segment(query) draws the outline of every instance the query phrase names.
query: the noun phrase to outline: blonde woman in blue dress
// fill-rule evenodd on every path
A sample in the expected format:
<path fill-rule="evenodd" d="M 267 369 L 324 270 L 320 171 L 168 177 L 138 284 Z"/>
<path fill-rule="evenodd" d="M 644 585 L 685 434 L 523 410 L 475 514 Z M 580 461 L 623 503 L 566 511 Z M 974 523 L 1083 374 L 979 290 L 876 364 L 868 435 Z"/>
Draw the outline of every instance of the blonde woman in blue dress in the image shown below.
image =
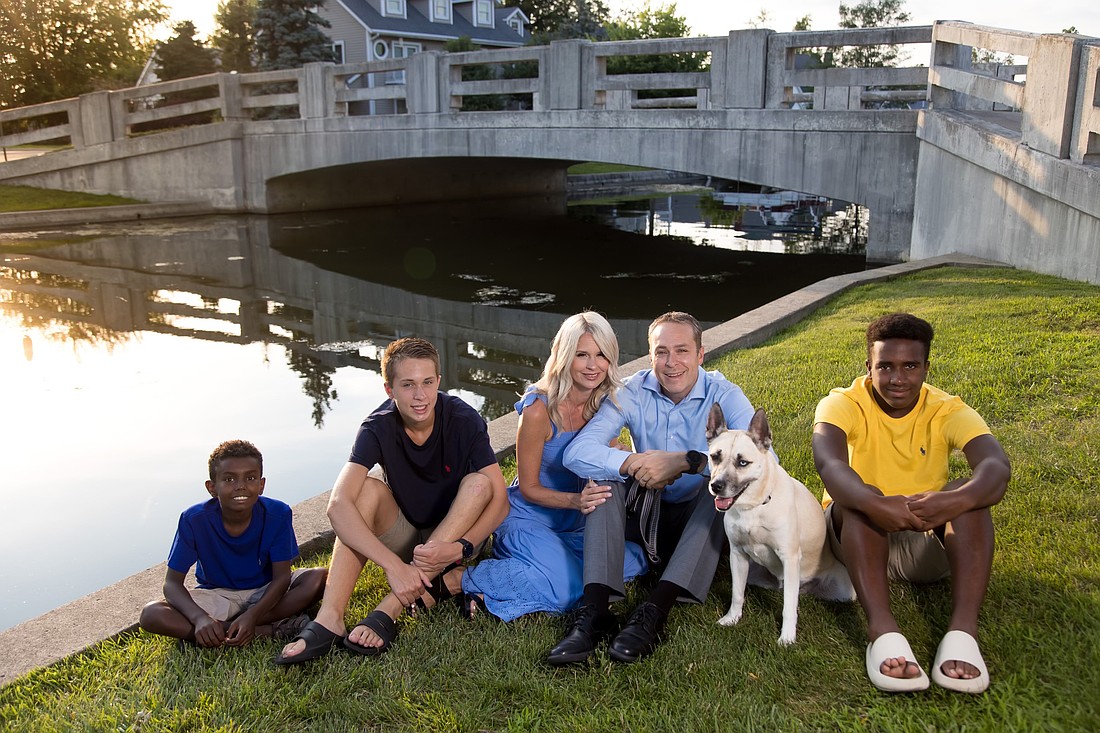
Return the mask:
<path fill-rule="evenodd" d="M 562 466 L 562 455 L 567 445 L 593 416 L 604 399 L 614 400 L 621 383 L 618 342 L 608 321 L 596 312 L 581 312 L 566 319 L 555 336 L 541 379 L 529 387 L 515 406 L 520 418 L 516 441 L 517 477 L 509 488 L 510 513 L 495 533 L 492 557 L 467 570 L 462 579 L 465 611 L 471 617 L 485 611 L 506 622 L 533 612 L 565 613 L 576 606 L 583 592 L 583 532 L 585 516 L 610 496 L 610 489 L 573 474 Z M 645 555 L 638 544 L 628 542 L 624 565 L 624 582 L 646 572 Z"/>

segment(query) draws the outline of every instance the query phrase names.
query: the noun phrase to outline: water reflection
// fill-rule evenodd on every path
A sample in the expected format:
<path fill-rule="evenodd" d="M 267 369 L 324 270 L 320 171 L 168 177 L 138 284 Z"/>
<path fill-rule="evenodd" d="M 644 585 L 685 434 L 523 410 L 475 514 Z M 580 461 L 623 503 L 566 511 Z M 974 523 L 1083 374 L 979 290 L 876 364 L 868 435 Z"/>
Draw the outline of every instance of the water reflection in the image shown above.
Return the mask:
<path fill-rule="evenodd" d="M 327 490 L 345 458 L 361 418 L 384 399 L 378 360 L 388 342 L 413 333 L 433 341 L 442 352 L 443 387 L 461 395 L 489 419 L 506 413 L 525 383 L 537 378 L 552 335 L 565 315 L 589 306 L 608 315 L 620 338 L 624 359 L 645 353 L 645 329 L 652 316 L 674 307 L 692 311 L 709 326 L 826 276 L 863 268 L 862 258 L 813 255 L 798 258 L 696 247 L 690 239 L 674 236 L 643 237 L 560 216 L 561 207 L 534 200 L 515 207 L 466 205 L 273 217 L 220 217 L 11 235 L 0 240 L 0 367 L 8 385 L 1 425 L 0 555 L 10 558 L 34 556 L 34 562 L 8 562 L 0 570 L 0 629 L 164 560 L 180 510 L 204 498 L 205 458 L 216 443 L 231 437 L 251 438 L 264 453 L 268 495 L 293 503 Z"/>

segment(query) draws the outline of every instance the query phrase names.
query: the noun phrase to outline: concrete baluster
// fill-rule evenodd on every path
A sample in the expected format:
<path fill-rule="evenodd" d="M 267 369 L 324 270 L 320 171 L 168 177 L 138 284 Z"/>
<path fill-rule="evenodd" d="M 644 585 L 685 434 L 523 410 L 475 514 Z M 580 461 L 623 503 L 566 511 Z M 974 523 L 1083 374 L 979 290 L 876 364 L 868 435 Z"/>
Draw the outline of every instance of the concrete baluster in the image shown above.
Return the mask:
<path fill-rule="evenodd" d="M 445 63 L 443 59 L 444 54 L 439 51 L 427 51 L 415 54 L 408 58 L 405 77 L 406 81 L 406 104 L 409 114 L 430 114 L 450 110 L 450 77 L 441 73 L 441 68 Z"/>
<path fill-rule="evenodd" d="M 219 94 L 221 101 L 220 113 L 224 121 L 249 119 L 244 110 L 242 104 L 243 100 L 240 77 L 237 73 L 221 72 L 218 77 Z"/>
<path fill-rule="evenodd" d="M 585 49 L 591 50 L 591 43 L 581 40 L 551 41 L 547 69 L 540 73 L 541 80 L 549 96 L 549 110 L 574 110 L 581 109 L 583 104 L 595 96 L 595 68 L 586 69 L 581 57 Z"/>
<path fill-rule="evenodd" d="M 726 42 L 712 52 L 710 104 L 712 108 L 729 109 L 764 109 L 768 94 L 768 43 L 774 32 L 767 29 L 748 29 L 729 32 Z"/>
<path fill-rule="evenodd" d="M 1079 60 L 1082 41 L 1079 36 L 1064 34 L 1043 34 L 1038 39 L 1034 54 L 1029 58 L 1023 105 L 1022 142 L 1035 149 L 1063 159 L 1069 157 L 1078 87 Z"/>
<path fill-rule="evenodd" d="M 1077 111 L 1073 127 L 1071 158 L 1075 163 L 1095 165 L 1100 165 L 1100 43 L 1082 46 L 1078 72 L 1079 84 L 1077 99 Z"/>
<path fill-rule="evenodd" d="M 81 137 L 84 146 L 97 145 L 110 142 L 115 139 L 123 139 L 125 135 L 125 126 L 119 131 L 117 127 L 121 120 L 113 124 L 113 111 L 110 97 L 111 93 L 107 91 L 98 91 L 79 96 Z"/>
<path fill-rule="evenodd" d="M 301 119 L 313 119 L 333 116 L 335 112 L 335 94 L 333 76 L 334 63 L 329 62 L 313 62 L 304 65 L 299 71 L 298 80 L 299 115 Z"/>

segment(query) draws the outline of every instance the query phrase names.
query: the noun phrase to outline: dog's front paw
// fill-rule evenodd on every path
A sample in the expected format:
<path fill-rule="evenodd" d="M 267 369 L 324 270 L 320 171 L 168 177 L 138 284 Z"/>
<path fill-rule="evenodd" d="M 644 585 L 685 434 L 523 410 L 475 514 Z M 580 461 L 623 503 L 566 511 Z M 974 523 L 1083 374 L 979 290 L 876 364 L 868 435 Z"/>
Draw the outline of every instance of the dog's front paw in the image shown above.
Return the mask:
<path fill-rule="evenodd" d="M 742 616 L 740 612 L 735 613 L 731 611 L 726 614 L 718 620 L 718 624 L 724 626 L 732 626 L 737 624 Z"/>
<path fill-rule="evenodd" d="M 789 646 L 794 644 L 796 640 L 796 636 L 794 632 L 788 633 L 782 633 L 777 643 L 781 646 Z"/>

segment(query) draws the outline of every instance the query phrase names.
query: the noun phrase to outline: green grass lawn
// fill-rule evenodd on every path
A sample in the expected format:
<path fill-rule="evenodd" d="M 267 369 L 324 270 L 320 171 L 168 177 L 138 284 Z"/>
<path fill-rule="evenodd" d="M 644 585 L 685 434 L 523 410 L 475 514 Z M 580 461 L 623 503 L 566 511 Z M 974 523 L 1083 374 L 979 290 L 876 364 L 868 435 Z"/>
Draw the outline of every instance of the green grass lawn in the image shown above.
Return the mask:
<path fill-rule="evenodd" d="M 142 203 L 137 200 L 111 195 L 90 194 L 12 185 L 0 185 L 0 212 L 30 211 L 67 208 L 77 208 Z"/>
<path fill-rule="evenodd" d="M 856 289 L 760 347 L 735 352 L 712 363 L 742 386 L 754 404 L 768 409 L 779 455 L 788 470 L 820 494 L 809 443 L 813 406 L 832 387 L 847 384 L 864 369 L 863 330 L 872 317 L 903 309 L 925 316 L 937 328 L 929 382 L 965 397 L 985 417 L 1013 461 L 1013 479 L 1005 500 L 993 509 L 999 540 L 980 638 L 992 679 L 991 689 L 977 698 L 933 688 L 924 693 L 891 697 L 872 688 L 864 675 L 864 622 L 858 606 L 801 599 L 797 644 L 779 648 L 780 593 L 750 588 L 741 624 L 731 629 L 715 625 L 729 603 L 729 580 L 724 562 L 706 605 L 674 608 L 663 646 L 649 659 L 631 666 L 615 666 L 602 651 L 579 668 L 554 670 L 541 660 L 563 631 L 560 619 L 537 616 L 502 625 L 485 618 L 466 623 L 451 605 L 401 623 L 396 647 L 378 660 L 337 654 L 305 666 L 282 670 L 269 664 L 279 645 L 264 640 L 242 650 L 199 650 L 138 633 L 98 645 L 88 653 L 32 673 L 0 690 L 0 727 L 6 730 L 371 731 L 407 730 L 680 731 L 1090 731 L 1100 727 L 1100 498 L 1100 288 L 1014 270 L 950 268 Z M 921 587 L 899 584 L 892 595 L 896 616 L 927 669 L 950 613 L 948 584 Z M 383 574 L 374 567 L 361 579 L 346 620 L 353 623 L 384 593 Z"/>
<path fill-rule="evenodd" d="M 586 162 L 582 163 L 578 163 L 568 167 L 567 172 L 568 175 L 579 175 L 612 173 L 646 171 L 653 170 L 649 168 L 613 163 L 592 162 Z"/>

